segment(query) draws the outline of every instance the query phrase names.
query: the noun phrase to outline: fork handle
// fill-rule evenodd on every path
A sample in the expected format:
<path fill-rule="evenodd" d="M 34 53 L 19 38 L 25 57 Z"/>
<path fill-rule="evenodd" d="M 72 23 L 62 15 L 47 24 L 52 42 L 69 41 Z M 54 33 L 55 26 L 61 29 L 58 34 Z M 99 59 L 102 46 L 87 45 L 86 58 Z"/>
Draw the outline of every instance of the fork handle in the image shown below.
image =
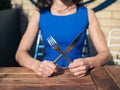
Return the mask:
<path fill-rule="evenodd" d="M 64 56 L 66 60 L 70 63 L 73 62 L 69 59 L 70 58 L 66 56 L 64 52 L 61 52 L 61 53 L 53 62 L 55 65 L 59 59 L 63 56 Z"/>
<path fill-rule="evenodd" d="M 62 57 L 62 54 L 61 54 L 52 62 L 55 64 L 56 64 L 58 60 Z"/>
<path fill-rule="evenodd" d="M 61 53 L 53 62 L 55 65 L 59 59 L 63 56 L 64 56 L 64 57 L 70 64 L 72 62 L 69 57 L 67 57 L 63 52 L 59 52 Z"/>
<path fill-rule="evenodd" d="M 71 62 L 70 58 L 66 56 L 64 52 L 60 51 L 60 52 L 68 62 L 68 63 L 72 63 Z"/>

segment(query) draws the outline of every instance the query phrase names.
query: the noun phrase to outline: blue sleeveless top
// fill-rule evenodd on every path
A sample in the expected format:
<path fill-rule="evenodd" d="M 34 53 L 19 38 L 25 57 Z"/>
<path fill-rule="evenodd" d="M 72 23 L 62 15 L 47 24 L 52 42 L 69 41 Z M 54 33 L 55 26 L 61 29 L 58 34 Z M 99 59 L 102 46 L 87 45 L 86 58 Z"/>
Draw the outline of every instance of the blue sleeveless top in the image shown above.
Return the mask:
<path fill-rule="evenodd" d="M 80 6 L 75 13 L 68 15 L 62 16 L 58 16 L 51 14 L 52 13 L 48 10 L 44 11 L 45 12 L 40 12 L 39 28 L 40 28 L 42 36 L 43 41 L 45 46 L 46 52 L 46 54 L 44 58 L 42 59 L 44 60 L 48 60 L 52 61 L 58 56 L 59 56 L 60 53 L 52 49 L 47 40 L 47 39 L 51 34 L 53 37 L 57 42 L 60 46 L 60 48 L 64 51 L 75 38 L 80 32 L 82 32 L 82 36 L 79 41 L 71 51 L 67 54 L 66 54 L 72 61 L 77 58 L 82 58 L 82 50 L 84 43 L 84 42 L 86 35 L 86 31 L 88 27 L 88 15 L 87 8 L 83 6 Z M 63 56 L 62 56 L 58 62 L 57 63 L 59 67 L 67 67 L 69 64 Z"/>

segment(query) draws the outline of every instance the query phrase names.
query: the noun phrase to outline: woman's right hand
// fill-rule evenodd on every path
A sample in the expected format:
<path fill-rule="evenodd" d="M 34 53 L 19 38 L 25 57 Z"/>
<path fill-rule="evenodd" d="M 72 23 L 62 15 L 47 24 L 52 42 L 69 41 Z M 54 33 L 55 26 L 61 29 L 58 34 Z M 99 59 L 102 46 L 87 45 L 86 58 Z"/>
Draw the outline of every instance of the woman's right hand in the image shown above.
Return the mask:
<path fill-rule="evenodd" d="M 40 77 L 48 77 L 52 75 L 53 73 L 57 71 L 57 65 L 56 65 L 53 63 L 47 60 L 45 60 L 41 62 L 37 60 L 36 59 L 32 66 L 32 70 Z"/>

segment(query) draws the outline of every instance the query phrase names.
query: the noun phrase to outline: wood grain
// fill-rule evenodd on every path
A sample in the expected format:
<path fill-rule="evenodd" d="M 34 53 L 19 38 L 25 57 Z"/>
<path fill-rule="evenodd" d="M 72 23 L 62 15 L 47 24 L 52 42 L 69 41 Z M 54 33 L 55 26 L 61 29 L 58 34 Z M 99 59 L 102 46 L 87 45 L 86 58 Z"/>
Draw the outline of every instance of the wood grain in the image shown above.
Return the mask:
<path fill-rule="evenodd" d="M 0 90 L 67 90 L 65 89 L 72 90 L 88 90 L 89 87 L 89 90 L 96 90 L 95 87 L 95 86 L 90 76 L 91 75 L 84 76 L 86 77 L 78 78 L 73 76 L 69 71 L 70 70 L 64 69 L 59 69 L 57 73 L 53 74 L 51 77 L 47 78 L 40 78 L 32 71 L 26 68 L 22 67 L 10 67 L 6 68 L 0 68 Z"/>
<path fill-rule="evenodd" d="M 83 77 L 79 78 L 75 77 L 70 73 L 68 69 L 64 68 L 59 68 L 57 73 L 54 73 L 51 77 L 47 78 L 41 78 L 38 76 L 31 70 L 24 67 L 1 67 L 0 70 L 0 90 L 120 90 L 120 66 L 101 66 L 103 67 L 96 68 L 92 70 L 91 70 L 90 74 L 87 75 Z"/>
<path fill-rule="evenodd" d="M 97 90 L 120 90 L 120 89 L 116 83 L 111 77 L 108 72 L 107 72 L 105 68 L 107 67 L 99 67 L 101 68 L 97 68 L 92 71 L 90 75 L 91 75 L 92 78 L 94 83 L 95 83 Z M 118 78 L 117 76 L 116 78 Z"/>
<path fill-rule="evenodd" d="M 112 67 L 106 66 L 105 68 L 106 70 L 112 78 L 114 81 L 118 86 L 120 89 L 120 66 L 110 66 Z"/>

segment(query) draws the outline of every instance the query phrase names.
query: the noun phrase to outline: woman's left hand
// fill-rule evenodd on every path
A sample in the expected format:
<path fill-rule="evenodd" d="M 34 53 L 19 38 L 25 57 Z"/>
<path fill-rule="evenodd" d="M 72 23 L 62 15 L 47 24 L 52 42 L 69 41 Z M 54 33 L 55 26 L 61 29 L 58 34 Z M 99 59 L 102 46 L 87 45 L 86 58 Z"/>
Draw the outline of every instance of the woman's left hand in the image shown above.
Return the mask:
<path fill-rule="evenodd" d="M 69 69 L 71 73 L 75 76 L 80 77 L 85 76 L 90 66 L 89 67 L 89 62 L 87 60 L 83 59 L 78 58 L 80 59 L 76 59 L 71 63 L 69 65 Z"/>

